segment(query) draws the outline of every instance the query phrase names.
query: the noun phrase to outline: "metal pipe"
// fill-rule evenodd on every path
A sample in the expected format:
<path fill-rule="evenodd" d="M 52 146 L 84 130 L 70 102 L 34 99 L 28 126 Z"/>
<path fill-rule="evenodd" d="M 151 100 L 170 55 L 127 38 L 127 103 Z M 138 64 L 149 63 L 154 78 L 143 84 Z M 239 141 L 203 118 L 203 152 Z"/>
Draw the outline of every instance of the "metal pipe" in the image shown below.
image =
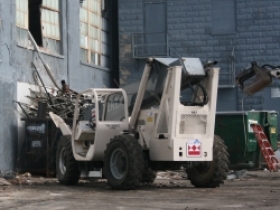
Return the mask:
<path fill-rule="evenodd" d="M 50 95 L 47 90 L 40 75 L 39 74 L 39 73 L 35 65 L 33 64 L 35 68 L 35 72 L 36 72 L 38 77 L 40 81 L 43 86 L 48 98 L 50 104 L 52 105 L 52 103 Z"/>
<path fill-rule="evenodd" d="M 31 41 L 34 46 L 34 47 L 37 52 L 38 56 L 42 62 L 46 70 L 48 75 L 53 83 L 56 87 L 57 88 L 60 90 L 61 89 L 56 82 L 52 73 L 48 65 L 46 64 L 41 55 L 41 52 L 40 52 L 37 44 L 29 30 L 28 29 L 28 34 Z"/>

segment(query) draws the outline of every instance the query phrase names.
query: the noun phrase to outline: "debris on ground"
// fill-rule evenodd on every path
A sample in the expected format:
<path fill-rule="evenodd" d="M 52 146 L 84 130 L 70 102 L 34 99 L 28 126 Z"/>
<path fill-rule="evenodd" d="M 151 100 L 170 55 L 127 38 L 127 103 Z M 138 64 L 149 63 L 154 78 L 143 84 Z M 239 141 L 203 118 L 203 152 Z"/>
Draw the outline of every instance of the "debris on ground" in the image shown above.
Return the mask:
<path fill-rule="evenodd" d="M 14 185 L 19 185 L 26 184 L 31 185 L 31 181 L 29 180 L 33 177 L 32 176 L 31 174 L 27 172 L 27 173 L 17 175 L 14 179 L 9 180 L 10 183 Z"/>
<path fill-rule="evenodd" d="M 183 170 L 178 170 L 180 171 L 165 171 L 157 172 L 157 176 L 156 179 L 161 179 L 165 180 L 172 179 L 186 179 L 187 177 L 186 171 L 185 173 Z"/>
<path fill-rule="evenodd" d="M 39 185 L 43 184 L 58 183 L 57 179 L 53 178 L 48 178 L 40 176 L 32 176 L 32 174 L 28 172 L 25 173 L 16 175 L 15 178 L 7 180 L 6 181 L 12 185 L 20 186 L 25 185 Z"/>
<path fill-rule="evenodd" d="M 3 178 L 0 178 L 0 186 L 11 186 L 12 184 Z"/>
<path fill-rule="evenodd" d="M 246 176 L 247 170 L 240 170 L 238 171 L 232 171 L 228 173 L 227 178 L 229 180 L 241 179 L 242 178 Z"/>
<path fill-rule="evenodd" d="M 187 177 L 186 173 L 183 171 L 161 171 L 157 173 L 157 177 L 153 183 L 143 185 L 144 188 L 180 188 L 193 187 Z M 55 178 L 48 178 L 40 176 L 35 176 L 28 172 L 26 173 L 16 175 L 14 179 L 7 180 L 3 178 L 0 178 L 0 186 L 12 186 L 10 185 L 17 186 L 37 186 L 46 185 L 44 186 L 58 185 L 58 180 Z M 261 179 L 262 180 L 276 180 L 280 179 L 280 173 L 273 173 L 262 171 L 264 170 L 258 171 L 253 171 L 242 170 L 238 171 L 231 171 L 228 175 L 228 179 L 224 182 L 229 182 L 237 180 L 241 181 Z M 79 179 L 79 185 L 91 187 L 102 186 L 107 185 L 107 179 Z"/>
<path fill-rule="evenodd" d="M 8 170 L 4 171 L 0 171 L 0 177 L 6 179 L 7 180 L 14 179 L 15 178 L 17 174 L 15 172 Z"/>

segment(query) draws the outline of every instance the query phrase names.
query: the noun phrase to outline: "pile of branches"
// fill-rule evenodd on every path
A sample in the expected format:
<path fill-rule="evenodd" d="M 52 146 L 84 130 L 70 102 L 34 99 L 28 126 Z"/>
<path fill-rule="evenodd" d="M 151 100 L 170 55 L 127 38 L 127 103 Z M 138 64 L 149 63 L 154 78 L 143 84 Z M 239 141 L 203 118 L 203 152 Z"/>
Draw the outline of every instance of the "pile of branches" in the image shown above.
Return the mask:
<path fill-rule="evenodd" d="M 46 116 L 49 112 L 53 112 L 53 113 L 58 115 L 64 119 L 71 118 L 73 118 L 75 106 L 76 93 L 66 94 L 62 94 L 59 92 L 56 94 L 54 94 L 46 92 L 44 93 L 35 91 L 30 89 L 31 95 L 32 96 L 25 96 L 30 100 L 30 104 L 26 104 L 21 102 L 17 102 L 18 104 L 21 108 L 24 113 L 29 117 L 35 117 L 37 116 L 39 112 L 46 112 L 44 113 L 40 113 Z"/>

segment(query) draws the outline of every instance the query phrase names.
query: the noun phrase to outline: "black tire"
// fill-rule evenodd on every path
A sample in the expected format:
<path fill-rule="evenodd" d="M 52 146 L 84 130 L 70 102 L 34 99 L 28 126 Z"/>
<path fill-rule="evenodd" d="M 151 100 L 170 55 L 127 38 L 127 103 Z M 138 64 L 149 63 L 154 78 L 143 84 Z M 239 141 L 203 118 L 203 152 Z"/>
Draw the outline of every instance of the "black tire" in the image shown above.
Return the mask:
<path fill-rule="evenodd" d="M 119 135 L 121 136 L 116 136 L 107 144 L 107 148 L 104 154 L 104 175 L 112 189 L 121 190 L 134 189 L 140 185 L 142 179 L 142 175 L 144 166 L 144 161 L 142 152 L 142 148 L 138 142 L 133 136 L 127 135 Z"/>
<path fill-rule="evenodd" d="M 59 141 L 58 143 L 56 155 L 56 172 L 59 183 L 65 185 L 73 185 L 77 184 L 80 177 L 80 171 L 78 166 L 78 162 L 75 159 L 73 155 L 71 142 L 70 137 L 62 136 Z"/>
<path fill-rule="evenodd" d="M 154 181 L 157 175 L 157 172 L 148 167 L 149 168 L 145 168 L 143 173 L 142 176 L 142 182 L 145 183 L 152 184 Z"/>
<path fill-rule="evenodd" d="M 229 155 L 227 151 L 227 147 L 225 146 L 224 142 L 220 137 L 215 135 L 214 139 L 213 152 L 213 161 L 209 162 L 203 162 L 198 165 L 195 167 L 186 170 L 187 174 L 188 174 L 188 178 L 195 187 L 205 187 L 212 188 L 219 187 L 221 183 L 222 184 L 223 184 L 229 170 Z"/>
<path fill-rule="evenodd" d="M 144 169 L 142 175 L 142 183 L 146 183 L 151 184 L 153 183 L 156 177 L 157 173 L 157 171 L 152 170 L 150 166 L 150 162 L 149 155 L 147 153 L 143 153 L 144 163 Z"/>

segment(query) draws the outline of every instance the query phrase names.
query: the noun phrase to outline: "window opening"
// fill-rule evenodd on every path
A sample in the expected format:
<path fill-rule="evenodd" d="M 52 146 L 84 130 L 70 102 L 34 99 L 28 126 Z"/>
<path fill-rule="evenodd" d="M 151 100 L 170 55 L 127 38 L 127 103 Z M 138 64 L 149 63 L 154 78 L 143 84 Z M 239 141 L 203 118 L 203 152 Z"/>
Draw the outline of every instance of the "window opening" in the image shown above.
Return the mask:
<path fill-rule="evenodd" d="M 29 17 L 29 30 L 36 42 L 38 46 L 43 46 L 42 36 L 42 32 L 41 28 L 42 28 L 40 19 L 41 19 L 40 5 L 42 4 L 42 0 L 30 0 L 28 1 Z"/>
<path fill-rule="evenodd" d="M 27 30 L 29 30 L 36 42 L 38 46 L 42 47 L 53 52 L 60 53 L 60 44 L 61 40 L 60 33 L 59 3 L 59 0 L 16 0 L 17 16 L 17 31 L 18 39 L 19 43 L 23 43 L 27 44 L 28 36 Z"/>
<path fill-rule="evenodd" d="M 90 63 L 96 65 L 101 65 L 101 27 L 102 23 L 101 12 L 101 0 L 84 0 L 81 5 L 80 12 L 80 37 L 81 55 L 81 59 L 83 62 Z"/>

